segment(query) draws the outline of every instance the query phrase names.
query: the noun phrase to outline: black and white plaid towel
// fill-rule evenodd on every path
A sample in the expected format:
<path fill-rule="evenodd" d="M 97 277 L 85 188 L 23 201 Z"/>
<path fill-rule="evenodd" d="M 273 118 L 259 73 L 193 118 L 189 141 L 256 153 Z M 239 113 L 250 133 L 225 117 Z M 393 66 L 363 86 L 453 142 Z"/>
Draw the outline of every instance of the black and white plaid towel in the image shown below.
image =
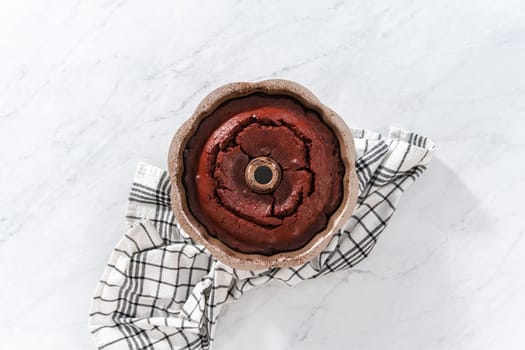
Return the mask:
<path fill-rule="evenodd" d="M 166 170 L 145 164 L 139 164 L 131 190 L 126 218 L 129 230 L 114 249 L 97 288 L 91 307 L 89 318 L 90 330 L 99 349 L 209 349 L 215 336 L 216 323 L 222 306 L 237 299 L 248 290 L 271 280 L 279 280 L 290 286 L 304 280 L 351 268 L 368 256 L 393 214 L 402 194 L 425 170 L 430 163 L 435 146 L 428 138 L 393 127 L 386 138 L 372 131 L 353 129 L 357 155 L 356 166 L 360 190 L 357 206 L 350 220 L 338 230 L 327 247 L 320 255 L 304 265 L 290 268 L 277 268 L 255 271 L 237 270 L 215 260 L 205 248 L 194 243 L 180 228 L 175 220 L 170 205 L 170 183 Z"/>

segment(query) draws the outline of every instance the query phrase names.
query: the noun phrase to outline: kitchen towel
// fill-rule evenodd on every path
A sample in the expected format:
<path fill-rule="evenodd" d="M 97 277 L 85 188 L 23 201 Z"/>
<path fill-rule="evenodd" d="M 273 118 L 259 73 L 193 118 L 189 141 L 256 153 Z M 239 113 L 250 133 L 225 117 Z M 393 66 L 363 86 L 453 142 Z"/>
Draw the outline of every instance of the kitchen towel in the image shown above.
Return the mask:
<path fill-rule="evenodd" d="M 115 247 L 95 292 L 89 316 L 89 327 L 94 340 L 99 349 L 211 349 L 218 318 L 222 306 L 237 299 L 248 290 L 272 280 L 278 280 L 289 286 L 330 273 L 351 268 L 367 257 L 387 225 L 403 192 L 427 169 L 435 149 L 434 143 L 426 137 L 398 128 L 392 128 L 386 137 L 375 132 L 361 129 L 352 129 L 356 148 L 356 168 L 359 186 L 358 203 L 350 220 L 337 230 L 327 247 L 320 255 L 305 264 L 289 268 L 276 268 L 254 271 L 237 270 L 215 260 L 205 248 L 197 244 L 183 232 L 175 220 L 170 204 L 170 180 L 165 170 L 143 163 L 138 165 L 128 202 L 126 217 L 128 231 Z"/>

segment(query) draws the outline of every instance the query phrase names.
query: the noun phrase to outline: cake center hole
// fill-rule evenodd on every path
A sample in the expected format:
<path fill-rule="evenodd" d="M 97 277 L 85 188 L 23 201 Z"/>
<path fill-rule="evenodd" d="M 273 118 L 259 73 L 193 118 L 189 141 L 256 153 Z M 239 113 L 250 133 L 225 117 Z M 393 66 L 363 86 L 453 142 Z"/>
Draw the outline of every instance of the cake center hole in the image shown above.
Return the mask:
<path fill-rule="evenodd" d="M 273 175 L 272 170 L 268 167 L 263 165 L 256 167 L 254 174 L 254 180 L 260 184 L 265 184 L 269 183 L 272 179 Z"/>
<path fill-rule="evenodd" d="M 274 191 L 280 183 L 281 177 L 281 170 L 278 164 L 272 159 L 268 157 L 257 157 L 250 160 L 244 171 L 244 178 L 245 182 L 251 190 L 257 193 L 268 193 Z"/>

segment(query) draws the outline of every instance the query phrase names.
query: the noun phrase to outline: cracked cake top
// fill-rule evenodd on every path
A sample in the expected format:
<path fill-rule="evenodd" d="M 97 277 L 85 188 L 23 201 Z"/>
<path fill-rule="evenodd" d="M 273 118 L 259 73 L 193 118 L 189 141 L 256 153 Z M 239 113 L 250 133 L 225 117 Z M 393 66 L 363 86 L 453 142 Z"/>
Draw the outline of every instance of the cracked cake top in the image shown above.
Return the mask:
<path fill-rule="evenodd" d="M 197 220 L 207 229 L 208 233 L 235 251 L 268 255 L 295 250 L 303 246 L 326 227 L 329 217 L 341 203 L 344 169 L 337 138 L 316 112 L 305 107 L 290 96 L 255 93 L 224 102 L 203 120 L 187 143 L 184 152 L 184 167 L 183 182 L 186 192 L 189 208 Z"/>

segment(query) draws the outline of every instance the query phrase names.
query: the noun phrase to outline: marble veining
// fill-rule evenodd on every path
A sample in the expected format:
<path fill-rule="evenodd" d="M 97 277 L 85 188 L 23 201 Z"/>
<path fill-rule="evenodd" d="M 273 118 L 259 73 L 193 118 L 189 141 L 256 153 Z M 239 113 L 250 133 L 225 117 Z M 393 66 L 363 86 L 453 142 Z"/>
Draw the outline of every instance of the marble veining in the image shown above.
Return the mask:
<path fill-rule="evenodd" d="M 165 167 L 170 137 L 209 91 L 227 82 L 278 77 L 295 80 L 311 89 L 323 102 L 338 112 L 350 125 L 385 132 L 391 124 L 431 137 L 438 146 L 431 169 L 406 192 L 390 225 L 370 256 L 352 271 L 337 273 L 290 288 L 275 283 L 259 287 L 225 308 L 219 322 L 215 349 L 522 349 L 525 345 L 524 321 L 525 307 L 525 227 L 522 217 L 525 199 L 523 118 L 525 106 L 525 2 L 517 0 L 489 1 L 318 1 L 262 2 L 253 0 L 201 2 L 181 1 L 9 1 L 0 3 L 0 159 L 4 167 L 0 173 L 0 335 L 2 349 L 94 349 L 87 328 L 87 314 L 91 296 L 113 246 L 124 233 L 124 211 L 131 180 L 138 160 Z"/>

